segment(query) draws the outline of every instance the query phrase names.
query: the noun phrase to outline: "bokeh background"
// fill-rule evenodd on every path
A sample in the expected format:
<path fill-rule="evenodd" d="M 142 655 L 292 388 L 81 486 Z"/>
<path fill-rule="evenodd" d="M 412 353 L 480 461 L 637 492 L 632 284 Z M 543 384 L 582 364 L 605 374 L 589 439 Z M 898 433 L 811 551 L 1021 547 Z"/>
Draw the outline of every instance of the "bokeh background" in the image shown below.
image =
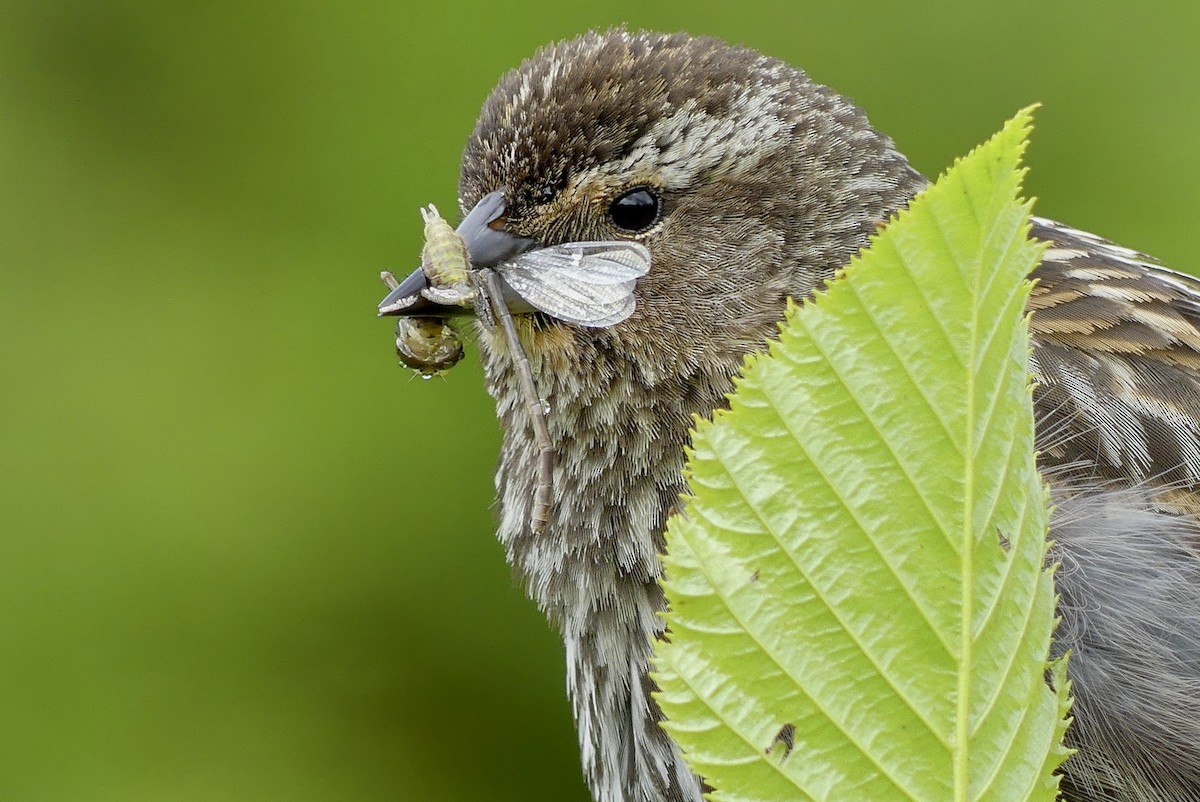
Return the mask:
<path fill-rule="evenodd" d="M 458 157 L 479 105 L 499 75 L 547 41 L 614 24 L 712 34 L 783 57 L 858 100 L 924 171 L 934 174 L 1028 102 L 1043 101 L 1029 161 L 1039 211 L 1150 252 L 1183 270 L 1200 266 L 1195 220 L 1200 204 L 1200 5 L 1193 2 L 1081 3 L 674 2 L 655 5 L 487 2 L 293 3 L 25 2 L 0 3 L 0 800 L 584 800 L 557 639 L 513 584 L 491 530 L 492 472 L 499 434 L 473 358 L 443 380 L 415 381 L 394 363 L 390 322 L 374 319 L 379 269 L 415 266 L 420 244 L 419 204 L 453 210 Z"/>

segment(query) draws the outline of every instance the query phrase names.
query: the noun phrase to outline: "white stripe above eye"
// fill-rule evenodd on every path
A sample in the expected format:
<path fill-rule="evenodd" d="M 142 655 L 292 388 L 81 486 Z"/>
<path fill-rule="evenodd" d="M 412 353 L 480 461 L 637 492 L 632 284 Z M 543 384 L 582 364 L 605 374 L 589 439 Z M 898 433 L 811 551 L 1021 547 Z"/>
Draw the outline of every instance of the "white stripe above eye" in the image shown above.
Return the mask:
<path fill-rule="evenodd" d="M 737 99 L 730 114 L 717 118 L 699 109 L 694 101 L 689 100 L 670 115 L 658 121 L 632 145 L 628 155 L 618 161 L 600 166 L 591 172 L 597 178 L 603 176 L 606 181 L 626 182 L 644 177 L 653 177 L 654 182 L 665 189 L 684 189 L 690 187 L 699 175 L 747 168 L 758 161 L 764 152 L 763 143 L 783 134 L 786 126 L 776 91 L 760 91 L 744 94 Z M 584 184 L 590 176 L 582 176 Z"/>

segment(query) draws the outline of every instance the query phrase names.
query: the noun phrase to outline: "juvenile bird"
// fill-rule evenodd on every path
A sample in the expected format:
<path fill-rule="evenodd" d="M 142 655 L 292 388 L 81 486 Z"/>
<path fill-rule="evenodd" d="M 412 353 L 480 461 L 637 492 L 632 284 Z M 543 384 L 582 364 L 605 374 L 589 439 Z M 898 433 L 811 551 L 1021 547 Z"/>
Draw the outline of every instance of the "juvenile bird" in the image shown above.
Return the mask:
<path fill-rule="evenodd" d="M 583 240 L 635 240 L 650 250 L 652 268 L 636 285 L 636 310 L 611 328 L 582 328 L 540 313 L 526 316 L 523 336 L 540 394 L 550 402 L 549 431 L 556 454 L 552 519 L 539 535 L 529 525 L 539 454 L 504 340 L 484 330 L 480 336 L 487 381 L 505 431 L 496 481 L 500 504 L 499 537 L 522 584 L 562 635 L 584 772 L 597 802 L 698 802 L 703 788 L 662 728 L 647 672 L 652 640 L 662 635 L 660 577 L 664 526 L 685 487 L 681 472 L 691 419 L 723 406 L 743 358 L 775 334 L 788 300 L 816 291 L 868 241 L 868 237 L 928 183 L 855 105 L 786 63 L 711 39 L 613 30 L 548 46 L 503 78 L 486 102 L 464 152 L 459 189 L 464 235 L 475 268 L 502 262 L 529 248 Z M 1063 766 L 1064 795 L 1070 802 L 1200 800 L 1200 300 L 1200 283 L 1090 234 L 1035 218 L 1032 235 L 1049 243 L 1030 302 L 1040 459 L 1058 505 L 1052 523 L 1061 617 L 1053 653 L 1069 649 L 1075 704 L 1069 742 L 1080 750 Z"/>

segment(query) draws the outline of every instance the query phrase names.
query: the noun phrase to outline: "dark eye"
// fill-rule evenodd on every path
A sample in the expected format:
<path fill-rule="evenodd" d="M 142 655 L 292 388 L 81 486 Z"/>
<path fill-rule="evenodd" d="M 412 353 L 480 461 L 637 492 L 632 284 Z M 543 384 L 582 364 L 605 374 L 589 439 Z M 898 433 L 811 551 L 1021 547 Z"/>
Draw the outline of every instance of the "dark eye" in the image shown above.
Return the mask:
<path fill-rule="evenodd" d="M 661 205 L 659 197 L 649 188 L 642 187 L 630 190 L 619 196 L 612 203 L 609 210 L 610 217 L 614 225 L 625 232 L 638 233 L 649 229 L 658 219 Z"/>

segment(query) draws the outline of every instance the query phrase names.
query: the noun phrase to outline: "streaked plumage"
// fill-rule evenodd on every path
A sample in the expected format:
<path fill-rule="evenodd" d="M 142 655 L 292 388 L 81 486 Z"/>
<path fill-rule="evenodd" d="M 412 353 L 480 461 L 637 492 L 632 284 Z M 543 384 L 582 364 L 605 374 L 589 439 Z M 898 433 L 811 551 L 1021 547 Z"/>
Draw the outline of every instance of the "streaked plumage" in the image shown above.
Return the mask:
<path fill-rule="evenodd" d="M 524 336 L 540 391 L 550 404 L 549 427 L 556 451 L 554 512 L 546 532 L 534 536 L 528 525 L 538 453 L 502 340 L 482 336 L 488 384 L 506 431 L 496 480 L 500 501 L 499 536 L 519 578 L 563 635 L 585 773 L 599 802 L 698 801 L 700 788 L 660 729 L 645 672 L 651 639 L 661 634 L 658 555 L 665 521 L 684 487 L 681 472 L 691 416 L 721 407 L 742 358 L 774 333 L 787 299 L 813 292 L 927 182 L 852 103 L 777 60 L 712 40 L 613 31 L 550 46 L 505 77 L 486 103 L 464 156 L 459 198 L 464 212 L 494 190 L 504 192 L 504 215 L 488 225 L 543 244 L 633 237 L 653 253 L 653 268 L 638 284 L 632 317 L 610 328 L 587 329 L 535 316 Z M 1071 647 L 1077 721 L 1070 738 L 1082 750 L 1066 764 L 1064 786 L 1073 802 L 1200 799 L 1200 527 L 1196 518 L 1200 473 L 1200 283 L 1089 234 L 1037 219 L 1033 234 L 1051 242 L 1031 302 L 1039 444 L 1058 504 L 1054 524 L 1063 620 L 1057 648 Z M 661 219 L 636 236 L 619 232 L 606 212 L 617 193 L 648 185 L 661 197 Z"/>
<path fill-rule="evenodd" d="M 1051 535 L 1057 542 L 1053 555 L 1062 565 L 1057 577 L 1062 622 L 1056 633 L 1056 654 L 1071 649 L 1070 669 L 1076 698 L 1069 740 L 1082 751 L 1068 761 L 1063 785 L 1069 800 L 1200 800 L 1200 525 L 1197 521 L 1200 480 L 1200 280 L 1165 269 L 1146 256 L 1050 221 L 1035 220 L 1033 235 L 1050 243 L 1029 305 L 1034 342 L 1032 365 L 1039 382 L 1035 395 L 1041 462 L 1054 488 L 1056 506 Z"/>

